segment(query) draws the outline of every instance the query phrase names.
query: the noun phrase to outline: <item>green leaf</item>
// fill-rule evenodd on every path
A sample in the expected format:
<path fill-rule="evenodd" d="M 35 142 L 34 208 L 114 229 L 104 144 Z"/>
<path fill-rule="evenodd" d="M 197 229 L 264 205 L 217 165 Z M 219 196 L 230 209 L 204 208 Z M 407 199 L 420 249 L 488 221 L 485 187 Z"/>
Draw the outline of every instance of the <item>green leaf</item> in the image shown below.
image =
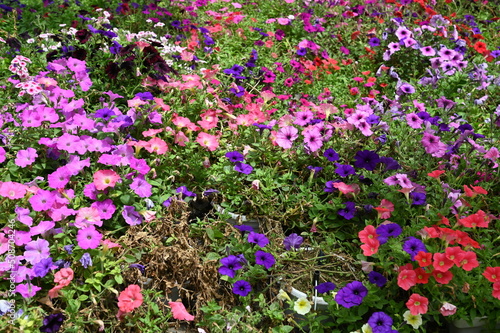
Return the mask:
<path fill-rule="evenodd" d="M 123 282 L 123 277 L 121 275 L 117 275 L 115 276 L 115 280 L 118 284 L 122 284 Z"/>
<path fill-rule="evenodd" d="M 88 295 L 80 295 L 78 298 L 79 301 L 84 301 L 88 299 L 89 298 Z"/>
<path fill-rule="evenodd" d="M 209 252 L 209 254 L 208 252 L 205 258 L 207 260 L 218 260 L 222 257 L 217 253 L 213 252 Z"/>
<path fill-rule="evenodd" d="M 215 239 L 215 233 L 213 229 L 211 228 L 207 228 L 206 231 L 207 235 L 210 239 L 210 240 L 214 241 Z"/>

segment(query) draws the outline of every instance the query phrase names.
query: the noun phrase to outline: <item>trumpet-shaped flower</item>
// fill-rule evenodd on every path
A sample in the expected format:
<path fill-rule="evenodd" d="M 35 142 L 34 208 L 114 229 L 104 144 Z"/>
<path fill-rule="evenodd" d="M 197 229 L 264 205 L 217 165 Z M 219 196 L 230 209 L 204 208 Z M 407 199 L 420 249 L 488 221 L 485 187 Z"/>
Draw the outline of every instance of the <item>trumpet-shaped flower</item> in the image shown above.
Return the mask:
<path fill-rule="evenodd" d="M 311 308 L 311 304 L 309 300 L 307 298 L 303 297 L 301 297 L 294 302 L 294 309 L 298 314 L 303 315 L 304 315 L 310 312 Z"/>
<path fill-rule="evenodd" d="M 118 298 L 118 306 L 121 312 L 127 313 L 132 311 L 142 305 L 143 301 L 143 295 L 142 297 L 140 286 L 133 284 L 127 287 L 126 289 L 121 292 Z"/>
<path fill-rule="evenodd" d="M 410 296 L 410 297 L 406 304 L 407 307 L 412 315 L 416 315 L 423 314 L 427 313 L 428 307 L 428 303 L 429 303 L 427 298 L 415 293 Z"/>
<path fill-rule="evenodd" d="M 403 317 L 405 321 L 408 325 L 411 325 L 414 329 L 418 329 L 422 324 L 422 318 L 420 314 L 414 315 L 409 311 L 406 311 L 403 315 Z"/>
<path fill-rule="evenodd" d="M 93 185 L 94 183 L 96 189 L 99 190 L 104 190 L 109 187 L 114 187 L 117 182 L 121 179 L 120 177 L 115 171 L 111 170 L 100 170 L 96 172 L 95 171 L 93 178 L 94 180 Z"/>

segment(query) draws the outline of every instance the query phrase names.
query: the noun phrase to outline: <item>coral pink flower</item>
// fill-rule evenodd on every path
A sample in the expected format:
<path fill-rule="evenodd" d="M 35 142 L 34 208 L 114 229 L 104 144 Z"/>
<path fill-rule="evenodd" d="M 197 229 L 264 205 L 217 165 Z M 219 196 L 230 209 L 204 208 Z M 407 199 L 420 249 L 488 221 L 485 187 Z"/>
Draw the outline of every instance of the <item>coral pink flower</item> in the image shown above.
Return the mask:
<path fill-rule="evenodd" d="M 500 300 L 500 281 L 493 283 L 493 287 L 492 296 Z"/>
<path fill-rule="evenodd" d="M 427 174 L 429 176 L 437 179 L 439 178 L 441 174 L 445 173 L 445 171 L 441 170 L 436 170 L 432 172 Z"/>
<path fill-rule="evenodd" d="M 95 171 L 93 178 L 94 178 L 94 182 L 93 183 L 97 190 L 103 190 L 107 188 L 108 187 L 114 187 L 117 181 L 121 179 L 120 177 L 115 171 L 111 170 L 100 170 L 96 172 Z"/>
<path fill-rule="evenodd" d="M 144 148 L 151 153 L 155 152 L 156 154 L 161 155 L 166 153 L 168 149 L 168 147 L 165 141 L 159 138 L 155 137 L 148 142 L 149 145 Z"/>
<path fill-rule="evenodd" d="M 127 287 L 126 289 L 121 292 L 118 298 L 118 306 L 121 311 L 127 313 L 132 311 L 140 306 L 143 302 L 143 298 L 140 287 L 138 285 L 132 284 Z"/>
<path fill-rule="evenodd" d="M 447 302 L 445 302 L 441 307 L 439 311 L 444 316 L 450 316 L 456 313 L 457 309 L 458 308 L 454 305 Z"/>
<path fill-rule="evenodd" d="M 406 304 L 407 307 L 412 315 L 416 315 L 423 314 L 427 313 L 428 307 L 428 299 L 418 294 L 415 293 L 410 296 L 410 298 Z"/>
<path fill-rule="evenodd" d="M 480 210 L 476 213 L 470 215 L 462 219 L 459 219 L 458 222 L 462 225 L 469 228 L 482 227 L 487 228 L 489 223 L 490 219 L 485 213 L 484 211 Z"/>
<path fill-rule="evenodd" d="M 483 273 L 482 275 L 489 281 L 493 283 L 498 282 L 500 282 L 500 267 L 487 267 Z"/>
<path fill-rule="evenodd" d="M 58 284 L 48 291 L 48 296 L 51 298 L 57 298 L 59 295 L 59 291 L 65 286 Z"/>
<path fill-rule="evenodd" d="M 375 227 L 372 225 L 367 225 L 363 230 L 358 233 L 358 237 L 360 238 L 361 242 L 366 243 L 371 242 L 369 241 L 377 240 L 377 235 Z"/>
<path fill-rule="evenodd" d="M 366 243 L 362 244 L 360 247 L 363 251 L 363 255 L 368 256 L 370 256 L 377 253 L 380 245 L 379 241 L 375 239 L 371 239 Z"/>
<path fill-rule="evenodd" d="M 458 255 L 458 258 L 460 265 L 458 266 L 467 271 L 473 270 L 472 269 L 479 266 L 479 262 L 477 261 L 477 257 L 475 252 L 471 251 L 464 251 Z"/>
<path fill-rule="evenodd" d="M 432 274 L 436 281 L 441 284 L 447 284 L 452 280 L 453 276 L 453 275 L 450 270 L 445 272 L 437 271 L 436 270 L 432 272 Z"/>
<path fill-rule="evenodd" d="M 169 302 L 169 306 L 171 307 L 173 318 L 179 320 L 185 320 L 190 321 L 194 320 L 195 317 L 189 314 L 185 308 L 185 307 L 182 302 Z"/>
<path fill-rule="evenodd" d="M 74 275 L 73 269 L 69 268 L 62 268 L 62 269 L 55 273 L 54 280 L 54 282 L 61 286 L 68 286 L 73 279 Z"/>
<path fill-rule="evenodd" d="M 200 132 L 197 137 L 196 141 L 203 147 L 205 147 L 210 151 L 214 151 L 218 148 L 219 144 L 219 139 L 217 136 L 209 134 L 204 132 Z"/>
<path fill-rule="evenodd" d="M 398 286 L 405 290 L 409 290 L 411 287 L 415 285 L 417 281 L 417 277 L 415 271 L 406 269 L 400 272 L 398 276 Z"/>
<path fill-rule="evenodd" d="M 457 247 L 447 247 L 445 250 L 446 257 L 454 262 L 454 264 L 458 266 L 460 264 L 459 259 L 459 254 L 463 252 L 463 251 L 460 247 L 456 246 Z"/>
<path fill-rule="evenodd" d="M 453 261 L 447 258 L 446 254 L 442 253 L 434 253 L 433 258 L 433 266 L 435 270 L 443 272 L 448 271 L 452 266 L 453 268 L 454 263 Z"/>

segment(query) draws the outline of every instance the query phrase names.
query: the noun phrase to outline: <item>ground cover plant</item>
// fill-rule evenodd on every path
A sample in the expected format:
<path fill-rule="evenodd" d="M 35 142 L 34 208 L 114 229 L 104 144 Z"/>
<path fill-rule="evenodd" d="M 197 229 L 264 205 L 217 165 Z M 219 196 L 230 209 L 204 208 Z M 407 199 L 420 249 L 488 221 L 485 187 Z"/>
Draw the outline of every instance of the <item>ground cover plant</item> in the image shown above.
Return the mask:
<path fill-rule="evenodd" d="M 500 122 L 500 24 L 494 1 L 425 0 L 307 1 L 292 0 L 235 2 L 210 0 L 182 1 L 51 1 L 9 0 L 0 4 L 0 276 L 0 330 L 7 332 L 162 332 L 181 325 L 192 332 L 443 332 L 452 320 L 482 318 L 491 331 L 500 320 L 499 152 Z"/>

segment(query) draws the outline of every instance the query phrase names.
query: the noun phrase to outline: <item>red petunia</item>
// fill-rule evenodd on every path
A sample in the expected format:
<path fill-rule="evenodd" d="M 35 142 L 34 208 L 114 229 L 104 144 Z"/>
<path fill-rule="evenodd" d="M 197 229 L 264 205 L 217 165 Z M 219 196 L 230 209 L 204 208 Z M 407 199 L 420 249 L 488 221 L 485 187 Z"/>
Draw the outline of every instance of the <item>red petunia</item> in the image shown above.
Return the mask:
<path fill-rule="evenodd" d="M 425 297 L 415 293 L 410 296 L 410 298 L 406 304 L 407 308 L 409 309 L 411 314 L 415 316 L 420 314 L 424 314 L 427 313 L 428 307 L 428 299 Z"/>
<path fill-rule="evenodd" d="M 499 282 L 495 282 L 493 285 L 493 287 L 492 296 L 500 300 L 500 280 Z"/>
<path fill-rule="evenodd" d="M 431 274 L 427 272 L 422 268 L 417 268 L 414 270 L 416 274 L 416 283 L 419 284 L 427 284 L 430 276 Z"/>
<path fill-rule="evenodd" d="M 489 216 L 487 216 L 485 212 L 481 210 L 474 214 L 472 214 L 462 219 L 459 219 L 458 222 L 462 225 L 466 227 L 472 228 L 479 227 L 487 228 L 490 220 Z"/>
<path fill-rule="evenodd" d="M 498 282 L 500 282 L 500 267 L 487 267 L 483 273 L 482 275 L 489 281 L 493 283 Z"/>
<path fill-rule="evenodd" d="M 421 251 L 413 258 L 418 262 L 418 263 L 420 267 L 425 267 L 431 265 L 432 265 L 432 253 Z"/>
<path fill-rule="evenodd" d="M 398 276 L 398 286 L 405 290 L 408 290 L 417 283 L 417 278 L 416 274 L 414 270 L 410 270 L 406 269 L 400 272 Z"/>
<path fill-rule="evenodd" d="M 452 280 L 453 276 L 453 275 L 450 270 L 445 272 L 437 271 L 433 271 L 432 274 L 436 281 L 441 284 L 447 284 Z"/>
<path fill-rule="evenodd" d="M 471 251 L 464 251 L 458 255 L 458 258 L 460 265 L 458 266 L 467 271 L 473 270 L 472 269 L 479 266 L 479 262 L 477 261 L 477 257 L 475 252 Z"/>
<path fill-rule="evenodd" d="M 485 43 L 480 41 L 477 41 L 473 46 L 475 50 L 479 53 L 484 55 L 489 53 L 489 52 Z"/>
<path fill-rule="evenodd" d="M 441 170 L 436 170 L 434 171 L 427 174 L 427 175 L 433 178 L 439 179 L 437 178 L 439 178 L 441 174 L 445 173 L 445 171 Z"/>
<path fill-rule="evenodd" d="M 443 272 L 448 271 L 452 266 L 453 268 L 454 263 L 452 260 L 448 259 L 445 253 L 434 253 L 433 258 L 433 266 L 435 270 Z"/>
<path fill-rule="evenodd" d="M 377 240 L 377 235 L 375 227 L 372 225 L 367 225 L 363 230 L 358 233 L 358 236 L 361 242 L 366 243 L 367 243 L 372 240 Z"/>

